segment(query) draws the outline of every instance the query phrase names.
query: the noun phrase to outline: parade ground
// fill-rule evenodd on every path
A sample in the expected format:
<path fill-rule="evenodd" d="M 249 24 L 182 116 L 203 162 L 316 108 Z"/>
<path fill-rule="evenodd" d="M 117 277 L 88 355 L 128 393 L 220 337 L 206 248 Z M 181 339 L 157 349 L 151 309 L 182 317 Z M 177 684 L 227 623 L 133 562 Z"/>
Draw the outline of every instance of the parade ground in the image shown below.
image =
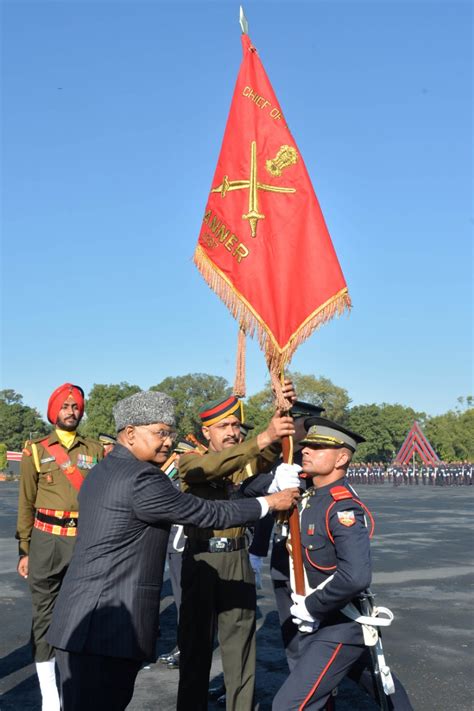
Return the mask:
<path fill-rule="evenodd" d="M 418 711 L 470 711 L 473 698 L 473 666 L 472 662 L 473 618 L 472 586 L 474 579 L 472 519 L 473 487 L 385 486 L 359 486 L 359 494 L 375 516 L 376 528 L 372 546 L 375 573 L 372 588 L 379 604 L 391 607 L 396 620 L 384 636 L 384 645 L 389 663 L 406 686 L 414 708 Z M 32 663 L 28 642 L 31 619 L 30 597 L 27 585 L 16 573 L 17 547 L 14 538 L 18 489 L 18 483 L 0 482 L 0 615 L 1 621 L 0 652 L 0 711 L 39 711 L 41 707 L 39 687 Z M 272 698 L 288 673 L 282 647 L 267 560 L 258 600 L 257 673 L 256 710 L 270 711 Z M 172 711 L 175 707 L 178 673 L 159 664 L 152 664 L 139 672 L 132 702 L 128 708 L 133 711 Z M 163 590 L 159 653 L 169 651 L 175 644 L 176 618 L 169 580 Z M 354 686 L 343 683 L 336 699 L 336 711 L 360 711 L 376 708 Z M 223 679 L 218 647 L 215 652 L 210 685 L 218 685 Z M 219 707 L 211 700 L 208 708 L 213 711 Z"/>

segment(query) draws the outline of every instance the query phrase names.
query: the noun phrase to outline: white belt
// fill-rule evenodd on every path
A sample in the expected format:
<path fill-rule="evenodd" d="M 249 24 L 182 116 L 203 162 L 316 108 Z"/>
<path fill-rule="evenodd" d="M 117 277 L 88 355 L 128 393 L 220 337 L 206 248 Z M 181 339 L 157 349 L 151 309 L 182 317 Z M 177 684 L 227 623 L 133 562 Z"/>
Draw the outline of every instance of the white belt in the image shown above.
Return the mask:
<path fill-rule="evenodd" d="M 383 651 L 382 642 L 377 627 L 387 627 L 392 623 L 394 616 L 390 609 L 383 607 L 374 607 L 372 616 L 362 616 L 356 606 L 352 603 L 348 603 L 345 607 L 341 609 L 341 612 L 354 621 L 362 625 L 365 646 L 374 647 L 377 656 L 378 666 L 380 670 L 382 683 L 385 694 L 388 695 L 395 693 L 395 688 L 393 678 L 391 674 L 390 668 L 386 663 Z M 379 615 L 385 615 L 383 618 Z"/>
<path fill-rule="evenodd" d="M 373 607 L 373 616 L 365 616 L 360 614 L 360 612 L 353 603 L 349 603 L 341 609 L 341 612 L 354 621 L 364 626 L 379 627 L 386 627 L 390 626 L 394 618 L 392 611 L 388 608 L 384 607 Z M 380 615 L 386 615 L 386 617 L 380 617 Z M 368 646 L 372 646 L 370 643 Z"/>

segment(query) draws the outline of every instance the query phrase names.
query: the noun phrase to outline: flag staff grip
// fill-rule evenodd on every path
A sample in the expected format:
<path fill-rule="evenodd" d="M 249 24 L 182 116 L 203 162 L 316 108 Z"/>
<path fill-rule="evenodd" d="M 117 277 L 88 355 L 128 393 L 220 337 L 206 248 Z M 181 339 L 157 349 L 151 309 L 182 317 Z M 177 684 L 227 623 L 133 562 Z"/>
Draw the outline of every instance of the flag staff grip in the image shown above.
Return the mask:
<path fill-rule="evenodd" d="M 289 528 L 291 539 L 291 554 L 293 562 L 293 566 L 295 586 L 295 592 L 300 595 L 305 595 L 305 588 L 303 564 L 299 513 L 296 506 L 291 513 L 289 519 Z M 293 439 L 289 436 L 285 436 L 282 439 L 283 462 L 287 463 L 291 463 L 284 453 L 290 451 L 290 444 L 285 441 Z"/>
<path fill-rule="evenodd" d="M 295 588 L 294 592 L 301 595 L 305 595 L 305 587 L 300 528 L 299 510 L 295 506 L 289 517 L 289 527 L 291 539 L 291 549 L 290 553 L 293 563 L 294 580 Z M 282 437 L 281 441 L 282 445 L 282 454 L 283 462 L 293 464 L 293 436 L 286 435 Z M 284 383 L 284 372 L 282 369 L 280 381 Z"/>

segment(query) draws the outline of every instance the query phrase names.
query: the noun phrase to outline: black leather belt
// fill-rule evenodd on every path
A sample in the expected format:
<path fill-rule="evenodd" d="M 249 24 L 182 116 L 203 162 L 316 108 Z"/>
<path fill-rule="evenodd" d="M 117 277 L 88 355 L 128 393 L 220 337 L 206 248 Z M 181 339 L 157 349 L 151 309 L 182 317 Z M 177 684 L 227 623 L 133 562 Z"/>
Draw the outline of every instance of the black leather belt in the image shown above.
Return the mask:
<path fill-rule="evenodd" d="M 188 540 L 186 545 L 191 552 L 211 552 L 211 553 L 236 551 L 245 548 L 247 544 L 247 540 L 245 536 L 234 538 L 214 537 L 204 541 L 194 540 Z"/>
<path fill-rule="evenodd" d="M 51 525 L 63 527 L 68 527 L 72 528 L 77 527 L 78 519 L 73 517 L 67 518 L 60 518 L 44 514 L 44 513 L 40 511 L 36 511 L 35 515 L 36 519 L 44 523 Z"/>

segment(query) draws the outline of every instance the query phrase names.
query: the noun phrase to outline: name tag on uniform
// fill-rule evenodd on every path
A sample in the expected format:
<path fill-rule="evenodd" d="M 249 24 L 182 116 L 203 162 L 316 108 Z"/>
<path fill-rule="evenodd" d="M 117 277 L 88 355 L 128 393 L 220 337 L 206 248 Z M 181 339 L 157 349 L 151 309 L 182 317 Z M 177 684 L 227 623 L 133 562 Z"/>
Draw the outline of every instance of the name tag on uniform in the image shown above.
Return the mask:
<path fill-rule="evenodd" d="M 82 469 L 90 469 L 94 467 L 97 463 L 97 457 L 80 453 L 79 452 L 77 460 L 77 466 Z"/>
<path fill-rule="evenodd" d="M 42 464 L 48 463 L 56 460 L 55 459 L 53 456 L 48 456 L 50 457 L 42 458 L 40 461 L 41 465 Z"/>
<path fill-rule="evenodd" d="M 349 527 L 355 524 L 355 515 L 354 511 L 343 511 L 341 512 L 337 512 L 338 519 L 341 524 L 345 526 Z"/>

